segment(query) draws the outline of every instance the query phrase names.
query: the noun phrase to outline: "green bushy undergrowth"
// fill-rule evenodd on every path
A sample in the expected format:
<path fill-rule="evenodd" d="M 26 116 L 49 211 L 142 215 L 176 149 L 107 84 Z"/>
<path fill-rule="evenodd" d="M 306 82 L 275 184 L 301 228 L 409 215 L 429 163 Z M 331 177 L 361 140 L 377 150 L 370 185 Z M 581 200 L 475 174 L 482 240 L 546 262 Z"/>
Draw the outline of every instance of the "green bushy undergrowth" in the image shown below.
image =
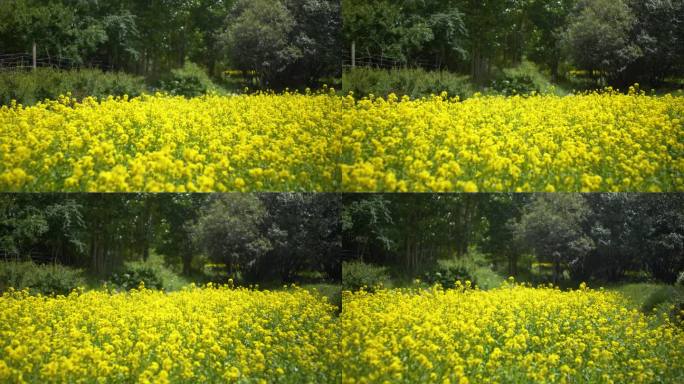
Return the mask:
<path fill-rule="evenodd" d="M 438 284 L 446 289 L 450 288 L 454 288 L 456 281 L 461 281 L 464 285 L 466 281 L 470 281 L 473 286 L 477 284 L 476 280 L 473 273 L 469 267 L 463 263 L 456 260 L 439 260 L 436 267 L 432 271 L 425 273 L 425 282 L 431 285 Z"/>
<path fill-rule="evenodd" d="M 132 97 L 138 96 L 146 90 L 143 78 L 123 73 L 105 72 L 94 69 L 68 70 L 61 70 L 46 68 L 39 68 L 34 71 L 18 71 L 0 72 L 0 104 L 9 105 L 13 99 L 24 105 L 31 105 L 46 99 L 55 99 L 70 92 L 73 98 L 82 99 L 88 96 L 99 98 L 128 95 Z"/>
<path fill-rule="evenodd" d="M 79 287 L 84 287 L 86 283 L 84 279 L 82 270 L 59 265 L 45 264 L 38 264 L 31 262 L 0 262 L 0 292 L 4 291 L 11 287 L 20 290 L 28 287 L 30 294 L 40 294 L 47 295 L 60 294 L 65 295 Z"/>
<path fill-rule="evenodd" d="M 178 290 L 188 283 L 184 278 L 180 276 L 164 264 L 163 258 L 159 255 L 151 254 L 147 261 L 138 261 L 126 262 L 121 270 L 111 275 L 107 283 L 115 288 L 123 290 L 127 290 L 139 287 L 142 281 L 146 288 L 161 289 L 169 291 Z"/>
<path fill-rule="evenodd" d="M 641 307 L 641 310 L 646 313 L 653 313 L 653 312 L 665 315 L 674 323 L 684 326 L 684 286 L 678 285 L 667 285 L 659 288 L 651 293 L 644 301 Z"/>
<path fill-rule="evenodd" d="M 197 97 L 213 91 L 217 91 L 218 88 L 212 81 L 205 71 L 199 66 L 191 62 L 186 62 L 182 68 L 175 69 L 161 81 L 161 90 L 169 93 L 173 95 L 180 95 L 188 97 Z"/>
<path fill-rule="evenodd" d="M 558 89 L 552 84 L 547 76 L 541 72 L 537 66 L 533 63 L 528 61 L 524 61 L 516 67 L 509 68 L 505 68 L 496 75 L 490 86 L 490 92 L 507 96 L 518 95 L 524 95 L 534 93 L 553 93 L 562 94 L 562 91 Z"/>
<path fill-rule="evenodd" d="M 369 291 L 373 291 L 379 286 L 386 284 L 390 278 L 387 269 L 384 267 L 377 266 L 359 261 L 354 261 L 350 262 L 344 262 L 342 265 L 342 278 L 343 290 L 354 291 L 364 288 Z"/>
<path fill-rule="evenodd" d="M 342 81 L 343 93 L 353 92 L 355 97 L 364 97 L 371 94 L 376 96 L 385 97 L 391 93 L 401 97 L 405 95 L 415 98 L 426 97 L 434 94 L 438 95 L 445 91 L 451 96 L 458 96 L 463 99 L 471 96 L 474 92 L 468 77 L 463 75 L 456 74 L 445 71 L 428 71 L 421 69 L 395 69 L 389 70 L 369 68 L 355 68 L 344 72 Z"/>

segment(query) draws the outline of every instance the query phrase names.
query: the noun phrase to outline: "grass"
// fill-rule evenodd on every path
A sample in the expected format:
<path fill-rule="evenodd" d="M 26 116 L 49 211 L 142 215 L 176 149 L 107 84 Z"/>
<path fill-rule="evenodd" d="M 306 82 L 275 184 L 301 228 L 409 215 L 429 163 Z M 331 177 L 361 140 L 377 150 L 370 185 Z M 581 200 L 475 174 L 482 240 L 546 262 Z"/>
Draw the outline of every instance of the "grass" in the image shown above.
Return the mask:
<path fill-rule="evenodd" d="M 606 287 L 607 290 L 615 291 L 623 295 L 627 300 L 631 308 L 641 309 L 647 300 L 647 299 L 657 291 L 667 286 L 666 284 L 650 283 L 630 283 L 628 284 L 622 284 Z"/>
<path fill-rule="evenodd" d="M 674 306 L 681 306 L 684 301 L 684 287 L 664 284 L 660 283 L 629 283 L 627 284 L 621 284 L 608 287 L 606 289 L 620 293 L 624 297 L 629 309 L 637 309 L 645 313 L 655 315 L 659 318 L 664 318 L 672 315 Z"/>

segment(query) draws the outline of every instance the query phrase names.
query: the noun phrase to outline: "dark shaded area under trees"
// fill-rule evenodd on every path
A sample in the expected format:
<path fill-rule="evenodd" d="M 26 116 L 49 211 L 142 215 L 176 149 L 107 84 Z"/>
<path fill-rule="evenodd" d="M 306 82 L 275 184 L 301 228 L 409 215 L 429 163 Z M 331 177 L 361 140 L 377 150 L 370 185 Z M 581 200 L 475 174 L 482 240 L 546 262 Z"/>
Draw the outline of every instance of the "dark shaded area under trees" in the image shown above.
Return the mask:
<path fill-rule="evenodd" d="M 348 195 L 344 197 L 342 216 L 344 260 L 388 266 L 398 273 L 417 278 L 436 266 L 438 260 L 464 258 L 471 252 L 482 253 L 499 274 L 525 279 L 521 258 L 531 259 L 550 266 L 549 281 L 558 283 L 564 272 L 571 280 L 615 282 L 635 277 L 673 283 L 684 267 L 684 194 L 604 194 L 408 194 Z"/>
<path fill-rule="evenodd" d="M 231 278 L 237 283 L 300 283 L 308 278 L 319 281 L 339 282 L 341 271 L 339 210 L 340 200 L 339 195 L 280 193 L 273 194 L 0 194 L 0 259 L 5 262 L 31 261 L 41 264 L 54 264 L 82 268 L 93 278 L 106 279 L 119 271 L 125 262 L 147 260 L 153 252 L 162 256 L 166 265 L 188 277 L 224 282 Z M 202 276 L 206 263 L 218 268 L 213 276 Z"/>
<path fill-rule="evenodd" d="M 517 66 L 524 60 L 532 61 L 548 74 L 553 82 L 563 81 L 570 69 L 582 70 L 593 86 L 612 85 L 623 87 L 637 82 L 654 87 L 662 86 L 669 78 L 681 78 L 684 74 L 684 0 L 453 0 L 449 1 L 433 0 L 420 1 L 408 0 L 342 0 L 343 26 L 345 42 L 345 62 L 350 65 L 352 46 L 359 66 L 390 68 L 418 67 L 433 70 L 445 70 L 469 75 L 475 84 L 484 84 L 496 77 L 500 70 Z"/>
<path fill-rule="evenodd" d="M 192 62 L 201 66 L 215 79 L 222 79 L 227 69 L 248 72 L 254 71 L 258 87 L 269 88 L 316 86 L 321 80 L 339 78 L 341 71 L 340 65 L 341 27 L 339 1 L 329 0 L 116 0 L 102 1 L 80 0 L 5 0 L 0 3 L 0 54 L 31 53 L 35 42 L 38 57 L 59 57 L 76 67 L 96 67 L 144 76 L 152 83 L 164 78 L 171 70 L 184 67 L 186 63 Z"/>

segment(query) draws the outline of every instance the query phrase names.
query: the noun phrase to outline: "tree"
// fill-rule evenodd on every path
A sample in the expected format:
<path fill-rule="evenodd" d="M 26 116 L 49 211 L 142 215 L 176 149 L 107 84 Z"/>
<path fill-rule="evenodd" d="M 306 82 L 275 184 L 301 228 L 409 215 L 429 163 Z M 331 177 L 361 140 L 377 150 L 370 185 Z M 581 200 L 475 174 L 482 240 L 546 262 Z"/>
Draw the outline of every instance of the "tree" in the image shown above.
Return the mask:
<path fill-rule="evenodd" d="M 340 230 L 340 196 L 321 194 L 280 193 L 259 195 L 268 211 L 268 217 L 264 225 L 265 232 L 272 245 L 272 249 L 267 253 L 254 271 L 254 276 L 263 279 L 268 277 L 279 279 L 284 282 L 294 282 L 297 273 L 305 271 L 314 271 L 325 272 L 328 278 L 339 279 L 341 272 L 340 249 L 341 245 Z"/>
<path fill-rule="evenodd" d="M 226 21 L 227 27 L 223 36 L 226 51 L 231 62 L 237 69 L 249 71 L 254 69 L 258 74 L 262 86 L 268 85 L 274 81 L 279 73 L 284 72 L 288 66 L 302 58 L 303 52 L 288 38 L 296 26 L 296 21 L 285 5 L 279 0 L 240 0 L 236 4 L 229 17 Z"/>
<path fill-rule="evenodd" d="M 519 258 L 523 250 L 523 246 L 515 236 L 515 225 L 519 220 L 523 212 L 523 208 L 530 199 L 530 194 L 492 194 L 486 201 L 482 203 L 483 214 L 486 218 L 487 224 L 483 235 L 482 246 L 482 251 L 491 255 L 493 259 L 504 258 L 508 265 L 508 276 L 518 276 L 518 264 Z"/>
<path fill-rule="evenodd" d="M 435 0 L 417 2 L 408 0 L 396 1 L 379 0 L 371 1 L 344 0 L 342 5 L 344 34 L 348 44 L 355 41 L 358 52 L 374 59 L 381 67 L 386 59 L 391 64 L 398 63 L 411 66 L 432 65 L 446 69 L 454 59 L 461 60 L 465 57 L 465 43 L 466 31 L 463 14 L 455 3 Z"/>
<path fill-rule="evenodd" d="M 535 196 L 532 202 L 524 208 L 524 212 L 518 222 L 513 225 L 515 237 L 532 249 L 541 260 L 552 260 L 554 267 L 553 281 L 558 284 L 562 264 L 568 264 L 572 267 L 582 263 L 585 256 L 595 247 L 591 238 L 585 235 L 583 228 L 584 223 L 589 213 L 589 208 L 582 195 L 572 194 L 540 194 Z"/>
<path fill-rule="evenodd" d="M 41 235 L 48 231 L 48 224 L 44 214 L 34 206 L 26 204 L 13 195 L 0 195 L 0 251 L 4 259 L 7 260 L 12 256 L 16 261 L 25 256 L 25 254 Z"/>
<path fill-rule="evenodd" d="M 560 0 L 556 1 L 538 0 L 534 0 L 530 6 L 529 14 L 530 20 L 535 27 L 529 36 L 530 45 L 529 50 L 529 57 L 533 60 L 548 67 L 551 73 L 552 80 L 555 81 L 559 79 L 559 68 L 563 58 L 562 45 L 561 43 L 564 31 L 569 18 L 576 4 L 577 0 Z"/>
<path fill-rule="evenodd" d="M 629 0 L 630 7 L 637 19 L 631 34 L 631 38 L 643 53 L 632 64 L 625 73 L 625 77 L 633 81 L 644 81 L 656 86 L 662 83 L 668 75 L 676 73 L 681 74 L 684 69 L 682 65 L 684 61 L 684 0 Z"/>
<path fill-rule="evenodd" d="M 156 250 L 165 256 L 165 260 L 170 264 L 176 264 L 180 262 L 182 266 L 182 273 L 186 276 L 190 276 L 192 272 L 192 264 L 193 258 L 201 248 L 193 240 L 193 231 L 206 200 L 206 195 L 200 194 L 161 194 L 159 204 L 161 215 L 161 233 Z"/>
<path fill-rule="evenodd" d="M 250 268 L 265 254 L 272 249 L 272 244 L 264 235 L 261 228 L 267 213 L 265 208 L 257 196 L 248 194 L 223 194 L 212 196 L 208 206 L 203 209 L 201 215 L 193 229 L 193 238 L 198 247 L 204 250 L 211 260 L 220 263 L 225 263 L 230 275 L 245 271 Z"/>
<path fill-rule="evenodd" d="M 635 25 L 637 20 L 625 0 L 583 0 L 578 3 L 577 8 L 569 20 L 568 26 L 563 35 L 563 42 L 572 61 L 578 68 L 586 70 L 593 74 L 597 71 L 601 79 L 616 80 L 627 68 L 631 64 L 644 54 L 639 47 L 630 40 L 630 34 Z"/>

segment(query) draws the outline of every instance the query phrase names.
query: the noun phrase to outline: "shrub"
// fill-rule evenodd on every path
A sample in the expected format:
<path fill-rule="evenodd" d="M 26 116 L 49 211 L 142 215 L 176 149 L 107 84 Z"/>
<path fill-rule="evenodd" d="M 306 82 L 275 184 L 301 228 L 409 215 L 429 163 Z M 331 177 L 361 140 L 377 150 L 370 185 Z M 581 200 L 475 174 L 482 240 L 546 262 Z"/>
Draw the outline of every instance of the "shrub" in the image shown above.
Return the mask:
<path fill-rule="evenodd" d="M 644 302 L 642 306 L 642 311 L 647 313 L 667 305 L 672 305 L 684 301 L 684 291 L 678 287 L 668 285 L 654 291 Z"/>
<path fill-rule="evenodd" d="M 217 87 L 202 68 L 191 62 L 187 62 L 182 68 L 172 70 L 170 74 L 161 83 L 161 89 L 173 95 L 182 95 L 188 97 L 196 97 L 218 89 Z"/>
<path fill-rule="evenodd" d="M 81 270 L 60 265 L 42 265 L 31 262 L 0 262 L 0 291 L 4 291 L 9 288 L 12 287 L 18 290 L 28 288 L 31 294 L 55 295 L 59 294 L 66 295 L 74 289 L 85 285 L 85 281 Z"/>
<path fill-rule="evenodd" d="M 493 81 L 491 85 L 492 89 L 498 93 L 509 96 L 510 95 L 518 95 L 530 94 L 533 92 L 539 92 L 535 85 L 530 77 L 523 75 L 521 76 L 502 76 L 498 79 Z"/>
<path fill-rule="evenodd" d="M 389 281 L 389 276 L 386 268 L 377 266 L 359 261 L 354 261 L 352 262 L 344 262 L 342 266 L 342 272 L 343 290 L 354 291 L 364 288 L 369 291 L 373 291 L 378 287 Z"/>
<path fill-rule="evenodd" d="M 439 284 L 444 288 L 453 288 L 457 280 L 463 283 L 470 281 L 473 287 L 476 283 L 474 275 L 471 269 L 464 263 L 460 262 L 457 260 L 439 260 L 435 269 L 425 274 L 425 281 L 432 285 Z"/>
<path fill-rule="evenodd" d="M 90 96 L 102 99 L 111 96 L 119 96 L 128 95 L 132 97 L 141 95 L 146 90 L 143 78 L 123 73 L 105 72 L 93 69 L 73 70 L 61 70 L 46 68 L 40 68 L 31 72 L 13 71 L 0 73 L 0 104 L 8 105 L 13 100 L 24 105 L 31 105 L 46 99 L 56 99 L 61 95 L 71 93 L 73 98 L 80 99 Z"/>
<path fill-rule="evenodd" d="M 142 282 L 146 288 L 155 289 L 159 289 L 163 288 L 163 280 L 158 269 L 149 265 L 139 264 L 127 264 L 122 272 L 115 273 L 111 276 L 110 283 L 121 289 L 126 290 L 137 288 Z"/>
<path fill-rule="evenodd" d="M 163 289 L 167 291 L 172 291 L 179 290 L 189 282 L 186 279 L 175 272 L 165 264 L 163 257 L 153 252 L 149 257 L 147 261 L 134 261 L 125 263 L 123 269 L 113 274 L 107 283 L 117 288 L 123 290 L 129 290 L 134 288 L 138 288 L 141 282 L 149 289 Z"/>
<path fill-rule="evenodd" d="M 445 71 L 426 71 L 422 69 L 396 69 L 388 70 L 368 68 L 356 68 L 343 73 L 343 93 L 353 92 L 355 97 L 364 97 L 371 94 L 383 97 L 393 93 L 400 97 L 406 95 L 414 99 L 439 94 L 445 91 L 451 96 L 457 96 L 464 98 L 471 96 L 474 92 L 467 76 L 459 75 Z"/>

